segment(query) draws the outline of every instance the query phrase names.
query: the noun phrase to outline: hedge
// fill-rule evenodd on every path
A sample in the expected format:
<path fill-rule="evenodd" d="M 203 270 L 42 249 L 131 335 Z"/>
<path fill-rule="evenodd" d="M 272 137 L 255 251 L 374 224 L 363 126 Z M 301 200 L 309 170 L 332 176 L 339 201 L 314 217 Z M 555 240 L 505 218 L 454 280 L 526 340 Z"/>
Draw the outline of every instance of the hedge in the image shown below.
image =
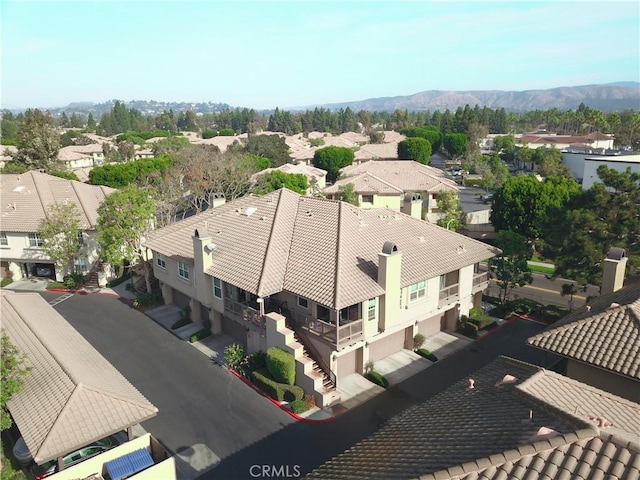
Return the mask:
<path fill-rule="evenodd" d="M 473 338 L 477 337 L 478 332 L 478 328 L 475 324 L 467 322 L 461 325 L 460 330 L 461 333 L 466 336 Z"/>
<path fill-rule="evenodd" d="M 389 385 L 387 379 L 381 374 L 377 372 L 373 371 L 371 371 L 365 375 L 366 378 L 376 384 L 384 388 L 388 388 Z"/>
<path fill-rule="evenodd" d="M 277 382 L 291 385 L 295 385 L 295 360 L 292 354 L 276 347 L 270 347 L 266 353 L 266 366 L 271 375 Z"/>
<path fill-rule="evenodd" d="M 191 344 L 204 338 L 210 337 L 211 333 L 208 329 L 207 329 L 202 329 L 190 336 L 189 340 Z"/>
<path fill-rule="evenodd" d="M 267 368 L 262 368 L 251 373 L 251 379 L 254 384 L 270 396 L 275 399 L 282 402 L 283 401 L 291 402 L 302 399 L 304 395 L 304 391 L 301 387 L 294 385 L 289 385 L 276 382 L 271 376 Z"/>
<path fill-rule="evenodd" d="M 112 288 L 118 285 L 119 285 L 129 279 L 131 275 L 131 271 L 129 269 L 124 275 L 118 278 L 116 278 L 107 282 L 107 287 Z"/>
<path fill-rule="evenodd" d="M 53 281 L 55 282 L 49 282 L 46 287 L 47 290 L 56 289 L 66 289 L 66 286 L 61 282 Z"/>
<path fill-rule="evenodd" d="M 4 287 L 12 283 L 13 281 L 12 277 L 4 277 L 0 283 L 0 287 Z"/>
<path fill-rule="evenodd" d="M 438 358 L 432 353 L 429 350 L 421 348 L 417 350 L 416 349 L 416 353 L 425 358 L 433 362 L 439 361 L 438 360 Z"/>
<path fill-rule="evenodd" d="M 292 411 L 297 414 L 303 413 L 309 410 L 309 406 L 306 400 L 295 400 L 289 403 L 290 406 Z"/>

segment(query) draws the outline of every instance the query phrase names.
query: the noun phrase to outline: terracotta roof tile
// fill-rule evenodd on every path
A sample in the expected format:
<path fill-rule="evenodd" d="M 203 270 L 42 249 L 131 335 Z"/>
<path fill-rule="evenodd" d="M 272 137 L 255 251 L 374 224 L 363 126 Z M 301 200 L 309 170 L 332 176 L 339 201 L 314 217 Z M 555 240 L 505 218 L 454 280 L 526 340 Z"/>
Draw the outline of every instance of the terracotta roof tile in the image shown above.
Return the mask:
<path fill-rule="evenodd" d="M 26 379 L 24 389 L 9 400 L 8 406 L 27 446 L 39 464 L 157 415 L 157 409 L 135 388 L 38 294 L 26 293 L 0 292 L 3 326 L 11 340 L 26 356 L 33 370 Z"/>

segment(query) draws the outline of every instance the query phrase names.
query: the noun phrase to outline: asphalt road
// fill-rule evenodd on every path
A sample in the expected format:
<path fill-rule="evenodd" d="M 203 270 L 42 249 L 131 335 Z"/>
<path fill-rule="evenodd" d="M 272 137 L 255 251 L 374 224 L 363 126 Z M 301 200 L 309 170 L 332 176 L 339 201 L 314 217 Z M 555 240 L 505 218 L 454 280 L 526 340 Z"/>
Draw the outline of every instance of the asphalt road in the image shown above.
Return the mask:
<path fill-rule="evenodd" d="M 173 452 L 202 442 L 223 459 L 219 466 L 202 475 L 201 479 L 250 479 L 264 465 L 284 468 L 293 477 L 307 473 L 372 434 L 388 419 L 419 401 L 426 400 L 500 355 L 506 355 L 532 363 L 544 364 L 544 353 L 525 345 L 525 340 L 545 328 L 542 324 L 520 320 L 501 328 L 451 357 L 440 361 L 412 378 L 325 424 L 311 424 L 296 422 L 223 369 L 216 366 L 194 348 L 174 337 L 145 316 L 113 297 L 98 295 L 74 295 L 54 307 L 160 410 L 158 416 L 144 423 L 144 427 Z M 49 301 L 62 295 L 47 292 L 42 295 Z"/>

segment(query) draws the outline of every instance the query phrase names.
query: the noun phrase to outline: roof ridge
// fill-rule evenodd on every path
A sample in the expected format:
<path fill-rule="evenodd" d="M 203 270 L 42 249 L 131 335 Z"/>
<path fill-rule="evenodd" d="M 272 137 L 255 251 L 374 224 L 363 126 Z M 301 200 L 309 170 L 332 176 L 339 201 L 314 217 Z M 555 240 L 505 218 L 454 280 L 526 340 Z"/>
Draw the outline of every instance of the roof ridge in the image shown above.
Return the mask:
<path fill-rule="evenodd" d="M 340 273 L 340 256 L 342 249 L 341 235 L 343 218 L 343 210 L 345 202 L 340 201 L 338 204 L 338 218 L 336 234 L 336 251 L 334 259 L 335 264 L 334 281 L 333 303 L 332 307 L 335 308 L 338 303 L 338 298 L 339 286 L 341 282 Z M 336 318 L 336 325 L 339 325 L 339 318 Z"/>
<path fill-rule="evenodd" d="M 277 197 L 277 204 L 270 230 L 269 229 L 268 241 L 265 250 L 265 254 L 262 260 L 262 265 L 259 277 L 259 281 L 257 287 L 257 294 L 261 297 L 261 290 L 263 285 L 266 265 L 268 260 L 271 256 L 271 246 L 274 239 L 274 235 L 273 235 L 278 217 L 278 215 L 281 211 L 283 201 L 282 196 L 283 198 L 285 188 L 282 188 L 278 190 L 272 195 Z"/>
<path fill-rule="evenodd" d="M 44 214 L 45 218 L 48 218 L 48 208 L 45 204 L 37 181 L 36 180 L 37 176 L 33 176 L 40 172 L 32 171 L 27 172 L 30 174 L 39 202 Z"/>
<path fill-rule="evenodd" d="M 131 385 L 146 401 L 146 403 L 127 397 L 121 395 L 117 393 L 111 392 L 95 386 L 92 384 L 87 384 L 79 382 L 76 389 L 91 391 L 114 399 L 134 405 L 153 413 L 158 413 L 158 408 L 151 404 L 148 399 L 131 384 Z M 124 379 L 129 383 L 129 380 Z"/>
<path fill-rule="evenodd" d="M 82 199 L 82 196 L 75 184 L 76 182 L 72 180 L 69 180 L 73 191 L 76 197 L 77 201 L 76 203 L 82 211 L 82 213 L 86 219 L 89 229 L 93 230 L 94 225 L 92 225 L 88 211 Z M 102 187 L 101 190 L 102 192 Z"/>

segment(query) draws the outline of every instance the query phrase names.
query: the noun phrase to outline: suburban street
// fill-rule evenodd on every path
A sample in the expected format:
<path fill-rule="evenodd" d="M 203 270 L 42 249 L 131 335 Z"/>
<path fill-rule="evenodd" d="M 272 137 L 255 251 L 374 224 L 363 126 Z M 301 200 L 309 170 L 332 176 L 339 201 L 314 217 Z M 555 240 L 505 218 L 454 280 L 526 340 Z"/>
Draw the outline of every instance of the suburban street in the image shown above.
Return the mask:
<path fill-rule="evenodd" d="M 114 297 L 101 295 L 80 295 L 76 294 L 54 306 L 71 324 L 159 409 L 158 416 L 142 425 L 174 453 L 196 444 L 204 444 L 222 459 L 219 466 L 203 475 L 202 479 L 236 479 L 253 478 L 249 470 L 252 465 L 280 465 L 306 473 L 375 432 L 383 422 L 415 403 L 427 399 L 500 355 L 508 355 L 528 362 L 541 364 L 544 360 L 542 352 L 525 345 L 525 339 L 544 329 L 544 325 L 523 320 L 518 320 L 481 339 L 455 355 L 441 361 L 381 395 L 324 424 L 311 424 L 296 422 L 225 370 L 215 365 L 189 344 L 179 340 L 147 317 Z M 46 292 L 41 295 L 50 302 L 64 294 Z"/>

